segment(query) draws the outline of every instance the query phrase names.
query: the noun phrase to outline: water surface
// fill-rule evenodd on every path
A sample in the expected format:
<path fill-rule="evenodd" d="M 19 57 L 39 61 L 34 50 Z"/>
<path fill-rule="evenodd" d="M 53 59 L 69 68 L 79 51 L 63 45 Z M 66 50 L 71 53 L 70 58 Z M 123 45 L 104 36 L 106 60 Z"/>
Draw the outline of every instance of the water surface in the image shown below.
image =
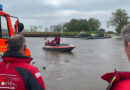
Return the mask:
<path fill-rule="evenodd" d="M 45 82 L 47 90 L 105 90 L 107 84 L 108 83 L 100 79 L 101 75 L 105 74 L 106 72 L 110 72 L 114 71 L 115 67 L 117 70 L 126 71 L 130 71 L 130 66 L 124 51 L 122 44 L 122 40 L 120 39 L 113 38 L 109 39 L 99 39 L 87 40 L 75 38 L 61 38 L 61 43 L 68 43 L 75 44 L 76 48 L 71 52 L 67 53 L 68 52 L 62 52 L 46 51 L 42 49 L 44 44 L 44 38 L 38 37 L 28 37 L 27 39 L 26 37 L 28 47 L 31 51 L 31 54 L 34 59 L 33 61 L 40 71 Z M 51 40 L 54 38 L 48 38 Z M 44 70 L 43 67 L 47 67 Z"/>

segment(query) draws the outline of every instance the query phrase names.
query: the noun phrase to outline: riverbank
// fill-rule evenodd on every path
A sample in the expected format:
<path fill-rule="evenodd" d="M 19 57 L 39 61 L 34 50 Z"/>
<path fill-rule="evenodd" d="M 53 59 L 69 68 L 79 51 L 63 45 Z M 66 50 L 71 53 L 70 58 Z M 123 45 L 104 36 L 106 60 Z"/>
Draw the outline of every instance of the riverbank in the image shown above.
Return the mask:
<path fill-rule="evenodd" d="M 26 37 L 49 37 L 57 35 L 60 35 L 61 37 L 61 34 L 56 32 L 51 33 L 53 32 L 22 32 L 22 34 Z"/>
<path fill-rule="evenodd" d="M 66 32 L 62 33 L 56 32 L 22 32 L 22 34 L 26 37 L 53 37 L 57 35 L 61 36 L 62 37 L 72 37 L 72 38 L 81 33 L 79 32 Z M 81 34 L 81 36 L 84 36 L 84 34 Z"/>
<path fill-rule="evenodd" d="M 88 34 L 88 32 L 83 33 L 77 32 L 65 32 L 61 33 L 57 32 L 22 32 L 22 34 L 26 37 L 53 37 L 57 35 L 58 35 L 62 37 L 69 37 L 74 38 L 83 37 L 87 37 L 91 34 Z M 109 36 L 113 36 L 115 34 L 109 34 Z M 94 34 L 96 34 L 95 32 Z M 107 35 L 108 35 L 108 34 L 107 33 Z"/>

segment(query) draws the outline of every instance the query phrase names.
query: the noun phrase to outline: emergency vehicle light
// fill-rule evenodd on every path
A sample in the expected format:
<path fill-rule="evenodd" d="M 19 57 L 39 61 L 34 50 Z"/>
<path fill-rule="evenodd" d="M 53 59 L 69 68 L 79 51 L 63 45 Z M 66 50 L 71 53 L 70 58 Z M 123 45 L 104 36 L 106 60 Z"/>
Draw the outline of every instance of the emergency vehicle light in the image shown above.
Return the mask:
<path fill-rule="evenodd" d="M 3 9 L 3 7 L 0 3 L 0 11 L 4 10 Z"/>

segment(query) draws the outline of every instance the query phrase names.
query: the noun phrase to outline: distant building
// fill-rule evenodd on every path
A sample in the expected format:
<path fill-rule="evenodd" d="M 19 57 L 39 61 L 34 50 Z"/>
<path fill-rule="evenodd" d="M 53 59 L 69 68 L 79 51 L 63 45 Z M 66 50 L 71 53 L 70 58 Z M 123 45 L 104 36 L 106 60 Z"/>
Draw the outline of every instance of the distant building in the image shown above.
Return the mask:
<path fill-rule="evenodd" d="M 107 31 L 107 36 L 113 37 L 112 36 L 116 33 L 112 31 L 111 31 Z"/>
<path fill-rule="evenodd" d="M 105 33 L 105 29 L 99 29 L 99 34 L 104 34 Z"/>
<path fill-rule="evenodd" d="M 99 29 L 98 34 L 98 36 L 103 37 L 104 37 L 105 31 L 105 29 Z"/>

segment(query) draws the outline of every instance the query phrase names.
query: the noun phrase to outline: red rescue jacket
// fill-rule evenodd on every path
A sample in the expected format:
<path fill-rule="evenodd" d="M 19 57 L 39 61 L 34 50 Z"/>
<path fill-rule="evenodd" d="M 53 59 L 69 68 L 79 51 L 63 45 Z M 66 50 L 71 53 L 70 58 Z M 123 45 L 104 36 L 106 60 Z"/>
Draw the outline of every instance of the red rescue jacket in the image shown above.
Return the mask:
<path fill-rule="evenodd" d="M 55 39 L 56 43 L 59 42 L 60 42 L 60 37 L 58 35 Z"/>
<path fill-rule="evenodd" d="M 31 65 L 30 64 L 30 63 L 32 59 L 33 58 L 31 58 L 24 56 L 20 53 L 13 51 L 9 51 L 7 50 L 2 58 L 2 60 L 4 61 L 0 62 L 0 90 L 45 90 L 45 85 L 39 72 L 38 73 L 38 69 L 35 66 Z"/>
<path fill-rule="evenodd" d="M 113 72 L 107 73 L 101 76 L 101 78 L 109 83 L 109 84 L 106 90 L 121 90 L 116 88 L 117 86 L 118 85 L 122 85 L 118 83 L 120 83 L 121 82 L 122 84 L 122 80 L 123 81 L 130 80 L 130 72 L 121 72 L 117 71 Z M 123 86 L 118 86 L 118 87 L 128 86 L 127 85 L 128 81 L 126 84 L 123 82 Z M 125 90 L 130 90 L 130 87 L 125 87 Z M 129 84 L 129 86 L 130 86 L 130 85 Z"/>

